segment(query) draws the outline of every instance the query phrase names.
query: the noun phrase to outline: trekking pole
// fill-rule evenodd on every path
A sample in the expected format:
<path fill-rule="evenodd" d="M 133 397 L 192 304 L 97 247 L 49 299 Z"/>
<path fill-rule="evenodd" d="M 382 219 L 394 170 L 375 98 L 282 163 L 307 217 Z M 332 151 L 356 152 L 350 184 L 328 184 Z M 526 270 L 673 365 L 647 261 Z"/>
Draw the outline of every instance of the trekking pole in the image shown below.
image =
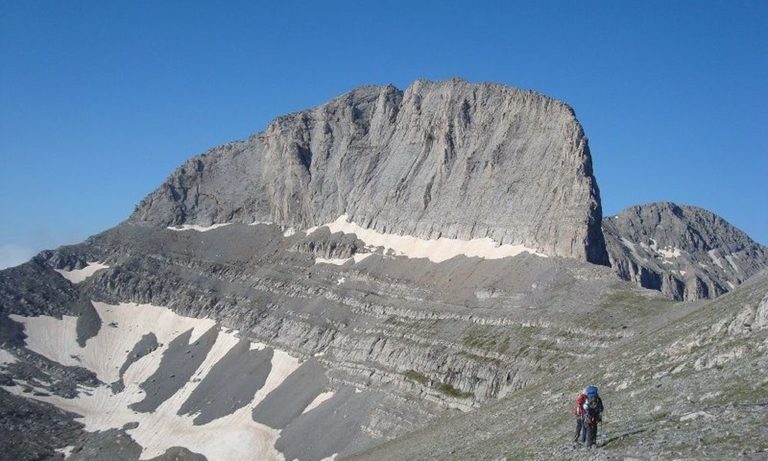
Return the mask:
<path fill-rule="evenodd" d="M 604 420 L 601 420 L 600 424 L 601 434 L 601 440 L 600 447 L 605 446 L 606 441 L 605 422 Z"/>

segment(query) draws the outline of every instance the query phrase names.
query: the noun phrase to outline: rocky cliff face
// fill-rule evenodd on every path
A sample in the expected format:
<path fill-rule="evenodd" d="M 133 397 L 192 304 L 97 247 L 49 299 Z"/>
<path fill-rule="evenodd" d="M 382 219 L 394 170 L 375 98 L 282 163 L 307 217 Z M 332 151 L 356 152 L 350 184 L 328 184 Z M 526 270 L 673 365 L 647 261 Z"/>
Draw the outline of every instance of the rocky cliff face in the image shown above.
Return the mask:
<path fill-rule="evenodd" d="M 392 86 L 369 86 L 358 88 L 319 107 L 275 119 L 264 131 L 246 140 L 217 148 L 186 163 L 139 205 L 131 220 L 158 225 L 271 222 L 301 229 L 332 222 L 345 213 L 354 223 L 383 232 L 432 239 L 440 237 L 466 239 L 489 237 L 499 243 L 521 244 L 546 254 L 608 264 L 601 229 L 601 204 L 586 137 L 570 106 L 532 92 L 491 84 L 472 84 L 458 79 L 444 82 L 417 81 L 403 92 Z"/>
<path fill-rule="evenodd" d="M 659 290 L 677 300 L 694 300 L 704 298 L 713 298 L 731 290 L 768 265 L 768 250 L 718 216 L 704 209 L 667 202 L 660 202 L 628 208 L 617 215 L 603 219 L 603 229 L 612 266 L 623 279 L 633 281 L 644 287 Z"/>

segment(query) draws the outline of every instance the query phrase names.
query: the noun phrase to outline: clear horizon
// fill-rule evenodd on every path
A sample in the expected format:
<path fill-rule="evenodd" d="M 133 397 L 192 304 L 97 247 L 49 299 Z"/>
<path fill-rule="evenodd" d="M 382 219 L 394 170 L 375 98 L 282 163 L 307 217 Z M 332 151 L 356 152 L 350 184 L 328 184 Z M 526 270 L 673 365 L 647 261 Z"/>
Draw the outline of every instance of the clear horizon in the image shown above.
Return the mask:
<path fill-rule="evenodd" d="M 768 118 L 768 2 L 589 2 L 576 5 L 565 2 L 441 2 L 354 4 L 339 1 L 302 3 L 232 2 L 226 9 L 207 2 L 106 4 L 99 2 L 0 2 L 0 213 L 0 268 L 20 263 L 42 250 L 79 242 L 126 219 L 136 204 L 187 159 L 212 147 L 259 132 L 276 116 L 320 104 L 363 84 L 393 84 L 402 89 L 418 78 L 437 80 L 457 77 L 476 82 L 495 82 L 536 91 L 561 100 L 573 107 L 588 136 L 605 217 L 642 202 L 668 201 L 704 208 L 716 213 L 763 245 L 768 243 L 767 207 L 768 141 L 762 134 Z"/>

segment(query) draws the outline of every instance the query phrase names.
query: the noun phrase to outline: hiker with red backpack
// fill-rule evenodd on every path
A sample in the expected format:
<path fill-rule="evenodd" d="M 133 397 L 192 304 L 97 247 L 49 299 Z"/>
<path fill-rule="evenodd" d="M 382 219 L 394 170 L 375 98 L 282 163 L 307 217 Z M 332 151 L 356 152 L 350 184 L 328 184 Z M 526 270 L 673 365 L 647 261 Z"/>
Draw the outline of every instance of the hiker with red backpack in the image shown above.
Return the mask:
<path fill-rule="evenodd" d="M 581 430 L 581 442 L 587 447 L 591 447 L 595 446 L 597 437 L 597 426 L 602 420 L 603 413 L 604 409 L 602 401 L 599 395 L 597 386 L 591 385 L 586 388 L 584 393 L 585 398 L 581 406 L 582 411 L 581 414 L 582 419 Z"/>
<path fill-rule="evenodd" d="M 576 432 L 574 440 L 574 443 L 583 440 L 583 431 L 584 411 L 583 406 L 587 399 L 586 393 L 587 389 L 585 388 L 579 395 L 577 399 L 576 403 L 573 409 L 573 413 L 576 418 Z"/>

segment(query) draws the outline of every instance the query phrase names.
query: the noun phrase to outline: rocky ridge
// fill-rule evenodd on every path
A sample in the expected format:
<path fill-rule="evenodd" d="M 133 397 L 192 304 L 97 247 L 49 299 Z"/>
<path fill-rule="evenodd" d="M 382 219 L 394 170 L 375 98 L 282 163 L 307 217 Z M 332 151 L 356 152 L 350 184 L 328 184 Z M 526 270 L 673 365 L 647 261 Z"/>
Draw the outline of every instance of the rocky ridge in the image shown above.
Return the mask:
<path fill-rule="evenodd" d="M 752 240 L 746 234 L 711 212 L 700 208 L 666 202 L 661 202 L 631 207 L 614 216 L 603 219 L 603 229 L 611 265 L 622 279 L 633 281 L 645 288 L 655 289 L 676 300 L 693 300 L 716 297 L 732 290 L 758 272 L 768 267 L 768 249 Z"/>

